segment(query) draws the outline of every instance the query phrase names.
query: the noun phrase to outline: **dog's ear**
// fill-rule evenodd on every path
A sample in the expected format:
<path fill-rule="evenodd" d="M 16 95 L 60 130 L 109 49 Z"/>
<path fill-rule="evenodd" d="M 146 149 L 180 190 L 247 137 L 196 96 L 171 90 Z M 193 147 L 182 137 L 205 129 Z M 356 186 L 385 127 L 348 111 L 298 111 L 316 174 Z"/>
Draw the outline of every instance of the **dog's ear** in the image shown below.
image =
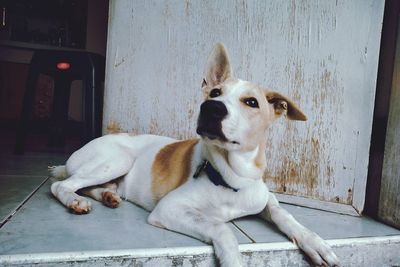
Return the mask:
<path fill-rule="evenodd" d="M 215 86 L 223 82 L 231 76 L 231 68 L 228 55 L 224 45 L 221 43 L 217 43 L 214 47 L 208 59 L 206 67 L 205 76 L 202 86 L 203 87 L 206 85 Z"/>
<path fill-rule="evenodd" d="M 291 120 L 295 120 L 306 121 L 307 119 L 306 115 L 297 107 L 297 105 L 288 98 L 276 92 L 272 91 L 267 91 L 266 94 L 267 101 L 271 104 L 273 104 L 276 115 L 279 115 L 286 114 L 287 118 Z"/>

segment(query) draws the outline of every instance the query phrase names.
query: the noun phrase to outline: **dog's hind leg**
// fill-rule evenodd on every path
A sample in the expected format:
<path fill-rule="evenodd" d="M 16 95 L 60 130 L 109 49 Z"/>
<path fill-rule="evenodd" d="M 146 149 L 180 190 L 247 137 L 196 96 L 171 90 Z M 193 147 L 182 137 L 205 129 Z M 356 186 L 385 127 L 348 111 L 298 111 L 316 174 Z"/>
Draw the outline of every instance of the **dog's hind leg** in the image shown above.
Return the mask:
<path fill-rule="evenodd" d="M 98 201 L 103 203 L 106 206 L 112 208 L 117 208 L 121 201 L 122 201 L 120 197 L 117 193 L 117 183 L 107 183 L 98 187 L 91 187 L 80 190 L 81 193 L 90 197 Z"/>
<path fill-rule="evenodd" d="M 132 166 L 135 160 L 129 155 L 125 155 L 124 153 L 120 153 L 116 156 L 115 154 L 110 157 L 105 158 L 101 160 L 95 158 L 84 163 L 74 170 L 71 176 L 66 180 L 53 183 L 51 187 L 51 191 L 56 198 L 73 212 L 77 214 L 83 214 L 88 213 L 91 209 L 91 204 L 89 200 L 75 193 L 77 191 L 84 188 L 104 184 L 128 173 Z M 105 198 L 107 199 L 108 192 L 106 193 Z M 68 161 L 67 163 L 67 171 L 68 169 Z"/>

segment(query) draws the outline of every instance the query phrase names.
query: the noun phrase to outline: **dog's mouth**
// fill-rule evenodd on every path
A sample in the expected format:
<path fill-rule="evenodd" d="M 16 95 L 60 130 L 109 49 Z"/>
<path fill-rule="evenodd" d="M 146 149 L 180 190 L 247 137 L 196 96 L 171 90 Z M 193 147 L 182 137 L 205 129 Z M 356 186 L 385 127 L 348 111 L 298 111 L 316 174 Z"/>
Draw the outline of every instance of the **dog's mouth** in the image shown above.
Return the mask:
<path fill-rule="evenodd" d="M 220 129 L 216 129 L 205 127 L 204 125 L 200 125 L 200 122 L 198 127 L 196 131 L 201 137 L 210 139 L 211 140 L 219 140 L 225 142 L 227 141 L 227 139 Z"/>
<path fill-rule="evenodd" d="M 240 143 L 238 141 L 232 140 L 227 139 L 225 135 L 221 132 L 223 131 L 218 132 L 214 130 L 207 130 L 201 127 L 197 127 L 197 134 L 199 134 L 202 138 L 206 138 L 212 141 L 219 141 L 224 143 L 228 143 L 236 145 L 240 145 Z"/>

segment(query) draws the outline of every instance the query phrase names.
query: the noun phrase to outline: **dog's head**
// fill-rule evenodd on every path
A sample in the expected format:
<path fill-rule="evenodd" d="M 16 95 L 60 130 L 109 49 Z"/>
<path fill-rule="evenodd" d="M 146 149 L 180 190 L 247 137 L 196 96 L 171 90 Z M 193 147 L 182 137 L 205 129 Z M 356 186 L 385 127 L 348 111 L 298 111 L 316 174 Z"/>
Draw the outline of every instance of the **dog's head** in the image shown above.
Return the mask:
<path fill-rule="evenodd" d="M 200 112 L 198 120 L 197 132 L 203 139 L 206 142 L 228 150 L 251 150 L 256 148 L 265 139 L 266 131 L 269 125 L 282 115 L 292 120 L 300 120 L 305 121 L 307 118 L 299 108 L 288 98 L 276 92 L 265 89 L 255 84 L 232 77 L 231 68 L 228 55 L 223 44 L 219 43 L 215 46 L 209 57 L 206 68 L 205 77 L 203 81 L 202 88 L 205 96 L 205 100 L 200 107 Z"/>

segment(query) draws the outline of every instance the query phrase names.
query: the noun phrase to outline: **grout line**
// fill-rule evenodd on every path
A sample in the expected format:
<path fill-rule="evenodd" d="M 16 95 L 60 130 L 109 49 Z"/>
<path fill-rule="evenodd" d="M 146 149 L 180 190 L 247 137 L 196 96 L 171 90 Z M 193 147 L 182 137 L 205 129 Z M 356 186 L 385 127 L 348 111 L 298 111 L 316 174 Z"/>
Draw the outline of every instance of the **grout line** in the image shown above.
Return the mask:
<path fill-rule="evenodd" d="M 11 220 L 11 219 L 22 207 L 40 188 L 51 178 L 49 177 L 48 177 L 42 181 L 25 199 L 12 211 L 10 213 L 5 219 L 0 222 L 0 229 L 8 222 Z"/>
<path fill-rule="evenodd" d="M 250 240 L 251 240 L 252 243 L 256 243 L 256 241 L 252 238 L 242 229 L 237 225 L 235 221 L 231 221 L 232 224 L 243 234 Z"/>

